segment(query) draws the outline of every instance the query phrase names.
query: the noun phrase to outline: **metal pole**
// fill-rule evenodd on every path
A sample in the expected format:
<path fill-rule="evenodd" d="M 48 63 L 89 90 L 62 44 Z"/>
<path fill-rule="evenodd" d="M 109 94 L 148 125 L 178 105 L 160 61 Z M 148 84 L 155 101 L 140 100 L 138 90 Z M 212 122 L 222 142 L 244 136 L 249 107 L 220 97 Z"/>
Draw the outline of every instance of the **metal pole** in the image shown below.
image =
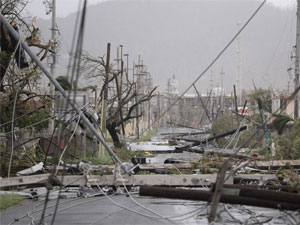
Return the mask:
<path fill-rule="evenodd" d="M 296 50 L 295 69 L 295 90 L 297 90 L 299 86 L 299 65 L 300 47 L 300 0 L 297 0 L 297 20 L 296 39 Z M 298 119 L 299 117 L 299 92 L 296 92 L 295 96 L 294 113 L 294 119 Z"/>
<path fill-rule="evenodd" d="M 49 72 L 44 66 L 41 62 L 25 43 L 23 40 L 21 40 L 19 35 L 7 21 L 4 16 L 0 12 L 0 21 L 8 30 L 14 39 L 18 41 L 20 40 L 20 43 L 22 47 L 37 65 L 47 77 L 50 81 L 50 82 L 54 84 L 55 88 L 59 91 L 69 104 L 73 107 L 80 117 L 85 125 L 86 125 L 97 138 L 105 147 L 106 149 L 116 162 L 121 164 L 122 163 L 115 153 L 113 151 L 100 135 L 94 127 L 90 122 L 88 118 L 83 114 L 77 104 L 72 100 L 68 98 L 68 95 L 61 86 L 52 76 Z"/>

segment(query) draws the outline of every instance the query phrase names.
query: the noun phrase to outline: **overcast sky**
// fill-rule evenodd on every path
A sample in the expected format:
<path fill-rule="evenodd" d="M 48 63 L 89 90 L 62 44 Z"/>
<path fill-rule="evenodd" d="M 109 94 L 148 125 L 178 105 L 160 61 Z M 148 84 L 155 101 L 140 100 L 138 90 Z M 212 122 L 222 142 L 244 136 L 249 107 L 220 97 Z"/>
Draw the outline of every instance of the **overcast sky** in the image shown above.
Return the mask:
<path fill-rule="evenodd" d="M 215 5 L 212 9 L 212 18 L 209 12 L 205 12 L 189 17 L 185 13 L 194 12 L 189 3 L 203 3 L 203 0 L 119 0 L 117 4 L 105 4 L 89 8 L 88 18 L 92 19 L 86 29 L 86 34 L 89 38 L 83 48 L 93 55 L 105 52 L 105 43 L 109 42 L 116 46 L 121 43 L 130 51 L 130 60 L 137 60 L 137 55 L 141 54 L 153 76 L 155 83 L 162 85 L 167 83 L 167 79 L 174 73 L 179 80 L 181 88 L 185 87 L 208 63 L 236 31 L 236 21 L 244 21 L 247 17 L 262 0 L 205 0 L 212 2 L 208 5 Z M 285 71 L 290 67 L 290 52 L 295 37 L 294 33 L 296 13 L 295 12 L 297 0 L 268 0 L 269 7 L 264 7 L 264 12 L 260 13 L 243 34 L 242 39 L 242 71 L 244 78 L 243 85 L 246 89 L 251 88 L 254 81 L 262 86 L 272 85 L 277 88 L 284 88 L 288 82 L 292 82 Z M 227 77 L 224 81 L 224 87 L 230 90 L 235 79 L 236 67 L 236 51 L 234 45 L 214 67 L 215 77 L 223 67 Z M 62 56 L 68 56 L 70 43 L 66 43 L 66 40 L 72 40 L 73 26 L 71 22 L 74 18 L 69 17 L 69 19 L 60 19 L 61 38 L 64 48 L 60 52 Z M 77 11 L 79 2 L 83 4 L 83 0 L 57 0 L 57 17 L 65 17 Z M 51 15 L 46 16 L 45 7 L 42 0 L 30 0 L 28 11 L 31 15 L 40 18 L 49 19 Z M 139 9 L 142 14 L 143 23 L 147 25 L 149 29 L 141 29 L 140 35 L 132 35 L 136 30 L 133 24 L 137 22 L 134 15 Z M 213 16 L 213 12 L 223 13 L 224 8 L 237 16 L 227 15 L 227 22 L 221 22 Z M 44 37 L 50 37 L 49 28 L 51 20 L 40 20 L 39 24 L 44 33 Z M 210 76 L 206 75 L 202 80 L 200 87 L 205 91 L 210 84 Z M 206 33 L 213 36 L 215 40 L 199 41 Z M 114 0 L 88 0 L 89 5 Z M 99 34 L 94 29 L 96 17 L 96 26 L 101 26 L 105 32 Z M 271 4 L 275 7 L 288 8 L 292 7 L 294 11 L 288 10 L 277 10 L 269 5 Z M 206 19 L 215 21 L 214 26 L 207 27 Z M 181 6 L 186 10 L 177 10 L 173 5 Z M 122 38 L 115 34 L 123 29 Z M 187 26 L 193 19 L 199 23 Z M 181 24 L 180 32 L 173 24 Z M 235 12 L 235 3 L 240 7 L 238 12 Z M 201 23 L 201 29 L 192 29 Z M 147 4 L 149 2 L 158 2 L 163 4 Z M 66 68 L 65 64 L 61 61 L 61 68 Z M 146 4 L 134 4 L 137 2 L 147 2 Z M 159 19 L 153 18 L 154 13 Z M 154 48 L 158 55 L 153 54 Z M 227 1 L 231 4 L 221 4 Z M 249 7 L 253 1 L 253 8 Z M 121 22 L 116 18 L 123 18 Z M 108 25 L 102 21 L 109 21 Z M 138 5 L 143 8 L 134 8 Z M 177 62 L 181 61 L 183 66 Z M 264 33 L 267 29 L 269 33 Z M 222 36 L 218 35 L 221 31 Z M 162 25 L 157 26 L 152 24 Z"/>
<path fill-rule="evenodd" d="M 60 17 L 64 17 L 77 10 L 78 8 L 78 4 L 80 1 L 83 2 L 83 0 L 57 0 L 57 16 Z M 42 0 L 30 0 L 27 9 L 29 13 L 33 16 L 37 16 L 39 18 L 45 18 L 45 19 L 50 17 L 50 15 L 47 16 L 45 13 L 45 8 Z M 296 5 L 297 0 L 268 0 L 269 3 L 272 4 L 277 7 L 292 7 Z M 105 1 L 110 1 L 108 0 L 88 0 L 88 5 L 95 4 Z M 211 0 L 214 1 L 218 1 L 222 2 L 227 0 Z M 134 1 L 132 0 L 123 0 L 126 1 Z M 150 0 L 142 0 L 145 1 L 152 1 Z M 138 1 L 142 1 L 140 0 L 135 0 Z M 259 1 L 257 0 L 252 0 L 255 1 Z"/>

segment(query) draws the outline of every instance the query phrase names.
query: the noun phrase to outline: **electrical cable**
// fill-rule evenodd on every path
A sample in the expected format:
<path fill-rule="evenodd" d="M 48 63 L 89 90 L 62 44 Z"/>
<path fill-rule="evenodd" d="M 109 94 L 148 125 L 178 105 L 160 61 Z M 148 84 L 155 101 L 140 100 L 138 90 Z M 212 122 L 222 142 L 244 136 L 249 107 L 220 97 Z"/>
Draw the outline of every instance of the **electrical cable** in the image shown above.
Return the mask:
<path fill-rule="evenodd" d="M 284 35 L 284 34 L 288 33 L 286 31 L 289 18 L 290 17 L 292 17 L 292 14 L 291 13 L 287 13 L 286 20 L 283 26 L 283 28 L 278 42 L 273 53 L 269 62 L 266 67 L 265 71 L 261 77 L 259 83 L 261 83 L 263 78 L 268 78 L 268 72 L 273 62 L 275 57 L 282 42 Z"/>
<path fill-rule="evenodd" d="M 145 217 L 147 218 L 156 219 L 165 219 L 170 222 L 168 217 L 164 217 L 160 215 L 160 217 L 156 217 L 152 216 L 139 212 L 135 210 L 133 210 L 127 207 L 122 205 L 115 201 L 106 194 L 95 180 L 94 182 L 98 188 L 111 202 L 119 207 L 120 207 L 126 210 Z M 145 209 L 147 209 L 147 208 L 141 205 L 139 205 Z M 151 211 L 157 215 L 158 215 L 158 214 L 154 212 L 151 209 Z M 175 217 L 171 217 L 169 218 L 173 218 Z M 179 216 L 174 216 L 177 217 Z M 175 221 L 170 221 L 173 222 Z"/>
<path fill-rule="evenodd" d="M 240 224 L 243 224 L 243 222 L 238 219 L 234 217 L 228 208 L 226 204 L 224 204 L 224 208 L 228 215 L 235 221 Z"/>
<path fill-rule="evenodd" d="M 119 207 L 120 207 L 126 210 L 137 214 L 148 218 L 155 219 L 163 219 L 160 217 L 155 217 L 141 213 L 137 211 L 131 209 L 127 207 L 122 205 L 115 201 L 106 194 L 95 180 L 94 182 L 98 188 L 111 202 Z"/>
<path fill-rule="evenodd" d="M 15 111 L 17 99 L 18 94 L 19 90 L 19 89 L 17 86 L 14 100 L 14 102 L 12 115 L 11 130 L 11 151 L 9 163 L 8 172 L 8 178 L 10 177 L 10 173 L 13 156 L 14 148 L 14 121 Z"/>
<path fill-rule="evenodd" d="M 19 128 L 18 131 L 15 132 L 21 132 L 21 131 L 26 129 L 27 128 L 33 127 L 48 120 L 52 118 L 53 117 L 49 117 L 45 119 L 44 119 L 30 125 L 23 127 Z M 11 131 L 9 132 L 3 133 L 1 134 L 6 134 L 4 135 L 9 134 L 10 134 L 13 132 Z"/>
<path fill-rule="evenodd" d="M 74 105 L 76 103 L 76 99 L 77 87 L 80 70 L 80 61 L 82 49 L 84 33 L 85 18 L 86 12 L 86 0 L 85 0 L 83 4 L 83 6 L 80 24 L 78 33 L 78 37 L 77 44 L 75 52 L 75 58 L 73 64 L 71 83 L 73 84 L 73 78 L 76 70 L 76 73 L 75 78 L 76 76 L 75 83 L 75 89 L 73 92 L 73 103 Z M 51 224 L 54 224 L 57 210 L 59 200 L 58 198 L 57 202 L 52 219 Z M 59 132 L 59 139 L 61 138 L 62 132 Z M 69 102 L 68 101 L 65 107 L 67 108 L 69 106 Z M 68 98 L 70 97 L 71 91 L 70 89 L 69 91 Z M 43 218 L 41 218 L 40 223 L 43 221 Z M 73 134 L 74 135 L 76 130 L 76 128 Z M 78 124 L 80 119 L 79 117 Z M 76 68 L 77 66 L 77 70 Z"/>
<path fill-rule="evenodd" d="M 144 209 L 158 216 L 162 219 L 166 219 L 170 222 L 174 221 L 172 220 L 173 221 L 169 221 L 170 219 L 180 217 L 193 213 L 199 213 L 199 209 L 194 210 L 190 212 L 189 212 L 179 215 L 167 217 L 163 216 L 160 214 L 146 207 L 140 203 L 136 201 L 128 190 L 124 182 L 122 182 L 124 188 L 127 194 L 134 203 L 138 206 L 139 206 Z"/>
<path fill-rule="evenodd" d="M 288 99 L 288 100 L 285 104 L 285 106 L 277 110 L 274 114 L 275 114 L 284 110 L 289 103 L 294 97 L 299 90 L 300 88 L 299 86 L 294 92 Z M 256 133 L 252 135 L 251 136 L 251 137 L 244 142 L 240 148 L 236 149 L 234 156 L 235 155 L 236 155 L 245 144 L 246 143 L 250 141 L 256 134 Z M 234 175 L 237 171 L 235 171 L 231 170 L 232 173 L 227 176 L 224 180 L 225 182 L 228 178 L 229 180 L 229 177 Z M 232 156 L 228 158 L 225 163 L 222 164 L 222 168 L 226 165 Z M 268 130 L 266 130 L 265 129 L 263 134 L 264 136 L 267 131 Z M 267 123 L 271 118 L 270 118 L 265 122 Z M 227 148 L 229 145 L 230 144 L 227 144 Z M 230 143 L 233 141 L 228 142 Z M 238 131 L 240 129 L 239 127 Z M 242 124 L 241 122 L 240 125 Z M 221 168 L 220 170 L 222 170 Z"/>
<path fill-rule="evenodd" d="M 41 106 L 37 108 L 35 108 L 35 109 L 23 114 L 20 116 L 14 119 L 14 122 L 24 117 L 25 116 L 35 112 L 42 108 L 45 108 L 44 104 L 43 106 Z M 3 126 L 11 123 L 11 121 L 7 121 L 7 122 L 0 124 L 0 127 L 4 127 Z"/>
<path fill-rule="evenodd" d="M 57 210 L 57 213 L 73 208 L 77 206 L 83 205 L 86 204 L 97 201 L 105 199 L 104 197 L 100 197 L 100 199 L 97 198 L 93 199 L 83 202 L 79 203 L 69 206 L 66 207 L 61 209 Z M 49 216 L 52 216 L 54 212 L 50 212 L 49 214 L 44 216 L 45 218 Z M 36 222 L 40 219 L 37 219 L 33 222 Z M 52 207 L 56 206 L 54 205 L 52 206 L 50 207 Z M 75 199 L 73 200 L 77 200 L 79 199 Z"/>
<path fill-rule="evenodd" d="M 17 99 L 19 91 L 19 86 L 16 86 L 16 91 L 14 100 L 12 116 L 11 123 L 11 152 L 9 161 L 8 174 L 8 178 L 10 177 L 10 173 L 13 156 L 14 148 L 14 123 L 16 107 Z M 21 44 L 21 38 L 20 38 L 17 45 L 16 44 L 16 48 L 12 56 L 14 57 L 17 51 L 18 49 L 19 51 L 19 61 L 20 63 L 21 53 L 21 47 L 20 42 Z M 8 66 L 10 66 L 11 63 L 13 58 L 11 58 Z M 7 69 L 4 75 L 5 76 L 7 71 Z M 18 30 L 19 34 L 20 36 L 20 32 Z"/>
<path fill-rule="evenodd" d="M 193 86 L 193 85 L 197 83 L 200 78 L 210 69 L 223 54 L 231 45 L 235 40 L 242 32 L 257 14 L 266 2 L 268 0 L 263 0 L 263 1 L 250 17 L 239 30 L 228 43 L 218 54 L 212 61 L 203 71 L 185 90 L 176 100 L 172 103 L 171 104 L 157 119 L 153 121 L 150 127 L 151 127 L 155 124 L 179 101 Z M 145 132 L 144 130 L 141 135 Z"/>
<path fill-rule="evenodd" d="M 68 142 L 64 148 L 62 152 L 58 161 L 57 167 L 55 172 L 54 175 L 55 175 L 57 174 L 59 165 L 66 150 L 68 146 L 76 132 L 78 125 L 80 121 L 80 117 L 79 115 L 78 120 L 75 127 L 73 132 L 71 136 L 68 141 Z"/>

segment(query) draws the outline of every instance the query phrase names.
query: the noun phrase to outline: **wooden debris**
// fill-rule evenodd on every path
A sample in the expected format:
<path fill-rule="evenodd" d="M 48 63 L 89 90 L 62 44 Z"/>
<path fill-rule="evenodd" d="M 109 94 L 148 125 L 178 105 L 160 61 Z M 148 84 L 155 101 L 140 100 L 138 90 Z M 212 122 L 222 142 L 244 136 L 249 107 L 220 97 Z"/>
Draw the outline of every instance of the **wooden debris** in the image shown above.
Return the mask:
<path fill-rule="evenodd" d="M 269 169 L 274 170 L 280 168 L 288 167 L 292 167 L 296 169 L 299 169 L 300 167 L 300 160 L 275 160 L 273 161 L 254 161 L 249 164 L 249 166 L 250 166 L 261 169 Z"/>

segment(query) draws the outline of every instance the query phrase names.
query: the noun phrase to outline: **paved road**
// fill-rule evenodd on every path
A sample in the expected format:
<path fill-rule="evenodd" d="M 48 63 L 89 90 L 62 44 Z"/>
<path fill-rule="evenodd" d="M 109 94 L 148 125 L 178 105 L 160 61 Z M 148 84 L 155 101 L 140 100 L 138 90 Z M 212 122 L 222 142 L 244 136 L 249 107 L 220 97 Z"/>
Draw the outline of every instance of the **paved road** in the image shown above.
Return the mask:
<path fill-rule="evenodd" d="M 134 199 L 149 210 L 144 209 L 130 198 L 125 195 L 116 195 L 111 197 L 111 200 L 105 197 L 80 198 L 60 200 L 60 204 L 57 211 L 57 215 L 54 224 L 62 225 L 73 224 L 96 224 L 101 225 L 107 224 L 114 225 L 118 224 L 127 225 L 131 225 L 181 224 L 187 224 L 191 225 L 200 224 L 208 224 L 206 219 L 207 211 L 207 202 L 198 202 L 169 199 L 162 199 L 147 197 L 141 197 L 134 194 Z M 252 224 L 257 224 L 256 217 L 261 221 L 269 221 L 269 224 L 289 224 L 286 219 L 286 212 L 282 212 L 275 210 L 255 207 L 233 206 L 220 204 L 219 210 L 220 212 L 219 222 L 214 224 L 245 224 L 246 220 Z M 33 221 L 38 224 L 44 204 L 43 201 L 27 201 L 18 206 L 1 212 L 1 224 L 9 224 L 15 220 L 15 224 L 29 224 Z M 51 200 L 47 206 L 51 206 L 46 210 L 45 217 L 45 223 L 50 224 L 53 217 L 53 212 L 55 204 L 55 200 Z M 169 217 L 169 219 L 160 218 L 160 216 L 149 211 L 150 210 L 154 211 L 165 217 Z M 299 217 L 295 217 L 299 223 Z M 248 219 L 252 217 L 252 221 Z"/>
<path fill-rule="evenodd" d="M 171 220 L 163 219 L 151 212 L 142 208 L 125 195 L 112 196 L 112 200 L 105 197 L 79 198 L 75 199 L 68 199 L 60 200 L 60 204 L 58 208 L 55 224 L 59 224 L 63 225 L 68 224 L 137 224 L 198 224 L 200 220 L 192 217 L 188 219 L 180 221 L 174 221 L 179 219 L 183 219 L 190 215 L 186 213 L 193 212 L 207 203 L 193 202 L 189 201 L 162 199 L 164 200 L 147 197 L 139 197 L 135 196 L 135 200 L 144 205 L 148 208 L 164 216 L 171 217 L 177 216 Z M 34 201 L 26 201 L 19 206 L 7 210 L 1 213 L 1 224 L 8 224 L 16 219 L 18 220 L 13 224 L 29 224 L 33 220 L 38 224 L 39 219 L 44 205 L 42 201 L 32 202 Z M 51 208 L 47 208 L 45 220 L 46 224 L 51 224 L 55 202 L 55 200 L 51 200 L 48 205 Z M 29 216 L 22 217 L 35 208 L 36 212 L 29 213 Z M 188 215 L 180 217 L 183 213 Z M 145 215 L 136 214 L 138 213 L 141 213 Z"/>

